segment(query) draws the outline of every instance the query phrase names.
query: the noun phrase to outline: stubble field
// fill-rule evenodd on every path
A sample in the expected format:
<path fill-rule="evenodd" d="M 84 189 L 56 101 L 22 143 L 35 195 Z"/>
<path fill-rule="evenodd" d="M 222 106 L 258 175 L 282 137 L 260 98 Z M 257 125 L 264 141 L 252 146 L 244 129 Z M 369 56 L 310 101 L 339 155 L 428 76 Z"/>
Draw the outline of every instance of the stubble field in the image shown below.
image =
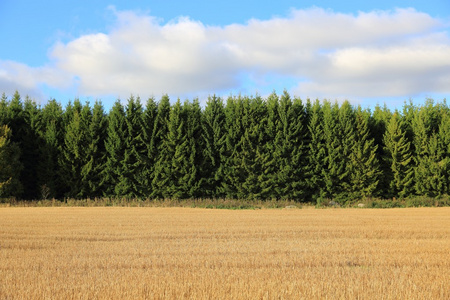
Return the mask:
<path fill-rule="evenodd" d="M 450 299 L 450 208 L 420 208 L 379 210 L 363 209 L 272 209 L 237 211 L 181 208 L 0 208 L 0 299 L 325 299 Z"/>

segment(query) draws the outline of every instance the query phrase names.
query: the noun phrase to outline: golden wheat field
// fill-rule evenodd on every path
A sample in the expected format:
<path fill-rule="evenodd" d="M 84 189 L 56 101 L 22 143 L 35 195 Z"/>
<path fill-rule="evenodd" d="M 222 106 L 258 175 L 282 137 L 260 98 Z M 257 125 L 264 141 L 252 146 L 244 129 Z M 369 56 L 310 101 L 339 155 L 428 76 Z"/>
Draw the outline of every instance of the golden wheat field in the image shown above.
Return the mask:
<path fill-rule="evenodd" d="M 0 299 L 450 299 L 450 208 L 421 208 L 376 210 L 366 209 L 270 209 L 237 211 L 182 208 L 16 208 L 0 208 Z"/>

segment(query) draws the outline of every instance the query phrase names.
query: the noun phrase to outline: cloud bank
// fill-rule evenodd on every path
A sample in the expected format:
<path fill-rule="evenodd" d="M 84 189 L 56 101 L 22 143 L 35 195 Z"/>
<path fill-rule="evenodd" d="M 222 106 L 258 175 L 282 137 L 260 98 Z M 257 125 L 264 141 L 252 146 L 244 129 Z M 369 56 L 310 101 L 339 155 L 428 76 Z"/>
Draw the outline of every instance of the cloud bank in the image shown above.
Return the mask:
<path fill-rule="evenodd" d="M 126 98 L 131 93 L 147 96 L 167 93 L 171 95 L 190 95 L 244 90 L 249 78 L 264 78 L 275 74 L 292 85 L 283 87 L 299 96 L 317 98 L 355 98 L 412 97 L 423 93 L 450 93 L 450 53 L 449 24 L 413 9 L 396 9 L 392 11 L 360 12 L 356 15 L 339 13 L 318 8 L 294 10 L 286 17 L 277 17 L 267 20 L 252 19 L 245 24 L 231 24 L 227 26 L 208 26 L 198 21 L 183 17 L 164 23 L 155 17 L 130 11 L 113 11 L 117 20 L 108 32 L 84 35 L 66 43 L 59 42 L 49 49 L 49 62 L 40 68 L 33 68 L 18 62 L 0 61 L 0 89 L 8 93 L 14 89 L 34 95 L 41 95 L 40 86 L 45 85 L 55 89 L 76 89 L 79 95 L 98 97 L 112 95 Z M 270 84 L 262 80 L 252 84 L 262 90 L 272 90 Z"/>

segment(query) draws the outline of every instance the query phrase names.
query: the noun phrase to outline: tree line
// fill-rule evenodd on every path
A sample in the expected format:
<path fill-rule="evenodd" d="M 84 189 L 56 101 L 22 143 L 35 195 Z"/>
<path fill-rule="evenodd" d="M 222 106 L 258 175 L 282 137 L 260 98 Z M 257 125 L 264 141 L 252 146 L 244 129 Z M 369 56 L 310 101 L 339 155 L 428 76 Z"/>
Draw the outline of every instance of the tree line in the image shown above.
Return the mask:
<path fill-rule="evenodd" d="M 313 202 L 331 198 L 340 203 L 369 197 L 388 198 L 404 198 L 416 196 L 439 197 L 450 193 L 450 111 L 445 101 L 439 104 L 428 98 L 420 107 L 406 102 L 401 110 L 392 111 L 385 106 L 377 106 L 372 110 L 352 105 L 348 102 L 312 101 L 292 97 L 285 91 L 282 95 L 272 94 L 266 98 L 258 96 L 231 96 L 226 99 L 210 95 L 203 108 L 197 100 L 172 103 L 166 94 L 157 101 L 152 97 L 143 104 L 139 97 L 131 97 L 124 103 L 118 100 L 107 113 L 99 100 L 92 104 L 75 100 L 63 108 L 59 102 L 51 100 L 41 107 L 28 97 L 23 100 L 17 91 L 10 99 L 4 93 L 0 101 L 0 198 L 28 199 L 110 197 L 151 199 L 178 198 L 284 199 Z"/>

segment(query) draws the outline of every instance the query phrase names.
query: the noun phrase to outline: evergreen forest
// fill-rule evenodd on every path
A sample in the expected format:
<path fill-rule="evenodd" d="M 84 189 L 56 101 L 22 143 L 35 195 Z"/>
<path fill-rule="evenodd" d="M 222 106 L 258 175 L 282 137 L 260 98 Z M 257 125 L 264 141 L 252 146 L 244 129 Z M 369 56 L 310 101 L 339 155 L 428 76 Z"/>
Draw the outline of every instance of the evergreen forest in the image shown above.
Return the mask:
<path fill-rule="evenodd" d="M 318 202 L 322 199 L 332 199 L 339 204 L 372 197 L 386 199 L 422 196 L 437 198 L 449 195 L 450 185 L 450 109 L 444 100 L 438 103 L 429 98 L 420 106 L 406 102 L 401 110 L 390 111 L 385 105 L 367 109 L 349 103 L 299 99 L 286 92 L 280 95 L 273 93 L 266 98 L 258 96 L 231 96 L 225 99 L 211 95 L 203 106 L 198 100 L 172 101 L 166 94 L 156 101 L 153 97 L 143 102 L 139 97 L 130 96 L 126 101 L 116 101 L 110 110 L 106 111 L 101 102 L 89 103 L 75 100 L 64 107 L 54 99 L 41 106 L 28 97 L 22 98 L 18 91 L 12 96 L 3 95 L 0 100 L 0 198 L 25 200 L 105 197 L 135 199 L 219 199 L 278 200 L 287 199 L 300 202 Z"/>

